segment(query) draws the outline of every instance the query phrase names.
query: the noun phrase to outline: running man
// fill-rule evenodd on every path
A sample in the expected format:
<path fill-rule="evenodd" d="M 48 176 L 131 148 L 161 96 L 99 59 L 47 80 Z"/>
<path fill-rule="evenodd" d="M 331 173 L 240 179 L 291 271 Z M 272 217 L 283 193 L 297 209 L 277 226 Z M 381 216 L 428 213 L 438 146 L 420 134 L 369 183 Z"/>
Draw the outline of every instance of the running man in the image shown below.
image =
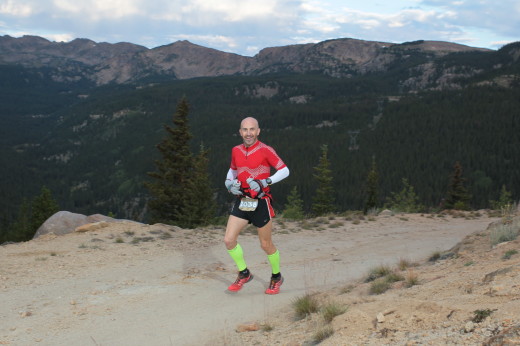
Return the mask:
<path fill-rule="evenodd" d="M 247 267 L 241 246 L 237 241 L 241 231 L 251 222 L 257 229 L 261 247 L 266 253 L 272 269 L 272 274 L 269 286 L 266 290 L 265 294 L 278 294 L 283 281 L 280 269 L 280 255 L 272 240 L 272 219 L 275 215 L 271 202 L 270 185 L 280 181 L 289 175 L 289 170 L 273 148 L 259 141 L 260 128 L 257 120 L 249 116 L 242 120 L 239 131 L 244 143 L 232 148 L 231 163 L 227 176 L 225 184 L 229 192 L 237 197 L 231 210 L 226 229 L 224 240 L 227 250 L 237 266 L 239 272 L 236 281 L 228 287 L 229 291 L 238 292 L 245 284 L 253 279 L 253 275 Z M 271 177 L 271 167 L 277 171 Z"/>

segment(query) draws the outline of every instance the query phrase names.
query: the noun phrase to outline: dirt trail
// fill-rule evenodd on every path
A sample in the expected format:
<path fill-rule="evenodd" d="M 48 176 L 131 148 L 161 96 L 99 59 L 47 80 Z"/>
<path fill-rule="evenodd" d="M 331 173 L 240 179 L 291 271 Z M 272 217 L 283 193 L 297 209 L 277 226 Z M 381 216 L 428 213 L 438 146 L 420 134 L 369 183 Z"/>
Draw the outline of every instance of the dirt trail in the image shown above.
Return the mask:
<path fill-rule="evenodd" d="M 94 232 L 76 233 L 58 237 L 46 236 L 30 242 L 0 246 L 0 345 L 210 345 L 217 336 L 222 339 L 234 333 L 237 324 L 266 319 L 288 305 L 297 297 L 309 292 L 326 289 L 360 278 L 376 265 L 383 264 L 395 265 L 401 257 L 412 261 L 426 258 L 434 252 L 449 249 L 469 234 L 484 230 L 493 219 L 483 216 L 475 219 L 430 217 L 418 215 L 381 217 L 356 224 L 339 217 L 334 220 L 322 219 L 314 229 L 303 230 L 295 223 L 277 224 L 274 239 L 281 253 L 282 270 L 285 280 L 281 294 L 272 297 L 264 294 L 270 274 L 270 267 L 255 235 L 248 232 L 239 238 L 249 266 L 256 278 L 235 295 L 225 291 L 235 276 L 235 269 L 222 243 L 223 229 L 187 230 L 170 231 L 165 225 L 144 225 L 128 223 L 115 223 Z"/>

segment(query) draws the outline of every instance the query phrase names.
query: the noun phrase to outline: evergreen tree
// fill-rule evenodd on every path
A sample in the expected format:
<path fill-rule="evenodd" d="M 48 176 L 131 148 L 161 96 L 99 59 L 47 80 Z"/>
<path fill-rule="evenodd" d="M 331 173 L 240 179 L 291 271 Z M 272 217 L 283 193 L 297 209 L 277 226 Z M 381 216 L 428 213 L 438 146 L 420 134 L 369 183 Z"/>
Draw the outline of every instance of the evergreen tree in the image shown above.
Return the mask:
<path fill-rule="evenodd" d="M 288 196 L 288 201 L 283 212 L 283 217 L 288 219 L 299 220 L 303 219 L 304 217 L 303 202 L 296 186 L 295 185 Z"/>
<path fill-rule="evenodd" d="M 462 168 L 461 163 L 457 161 L 454 166 L 454 170 L 452 174 L 448 189 L 447 196 L 445 201 L 444 208 L 448 209 L 452 209 L 465 210 L 469 208 L 469 200 L 471 199 L 471 195 L 468 192 L 464 184 L 466 180 L 462 175 Z"/>
<path fill-rule="evenodd" d="M 513 204 L 512 196 L 511 192 L 507 190 L 505 185 L 502 185 L 500 196 L 498 201 L 492 200 L 490 202 L 491 208 L 495 210 L 500 210 L 503 208 Z"/>
<path fill-rule="evenodd" d="M 321 146 L 322 152 L 318 165 L 314 169 L 315 174 L 313 176 L 317 186 L 313 200 L 312 209 L 313 212 L 317 217 L 325 214 L 335 212 L 334 204 L 335 200 L 334 196 L 333 181 L 332 174 L 329 161 L 327 157 L 328 151 L 327 145 Z"/>
<path fill-rule="evenodd" d="M 421 211 L 424 207 L 419 203 L 419 199 L 415 192 L 414 187 L 410 185 L 407 179 L 403 177 L 402 181 L 403 185 L 403 189 L 398 193 L 392 192 L 387 205 L 386 207 L 392 210 L 403 212 L 414 213 Z"/>
<path fill-rule="evenodd" d="M 43 186 L 40 195 L 36 196 L 32 202 L 31 207 L 30 230 L 26 235 L 31 237 L 27 239 L 31 239 L 34 234 L 37 230 L 48 218 L 60 210 L 57 202 L 53 198 L 51 192 L 47 187 Z"/>
<path fill-rule="evenodd" d="M 33 229 L 31 222 L 30 203 L 25 198 L 21 204 L 19 208 L 18 214 L 16 220 L 10 225 L 8 233 L 5 240 L 16 242 L 28 240 L 32 238 L 34 234 L 37 229 Z"/>
<path fill-rule="evenodd" d="M 203 224 L 208 223 L 214 212 L 214 202 L 207 171 L 208 160 L 206 151 L 202 149 L 198 156 L 194 157 L 189 148 L 190 141 L 192 136 L 189 130 L 188 120 L 189 106 L 186 98 L 182 98 L 178 104 L 173 119 L 174 127 L 163 125 L 168 135 L 156 146 L 163 158 L 155 161 L 157 171 L 147 173 L 154 180 L 145 184 L 152 196 L 149 202 L 153 222 L 160 222 L 168 224 L 176 224 L 182 227 L 192 227 Z"/>
<path fill-rule="evenodd" d="M 368 211 L 377 207 L 378 203 L 379 193 L 378 195 L 379 187 L 378 189 L 379 181 L 379 176 L 376 164 L 375 158 L 373 155 L 371 169 L 367 175 L 366 188 L 366 200 L 364 208 L 364 212 L 366 215 Z"/>
<path fill-rule="evenodd" d="M 178 224 L 182 227 L 192 228 L 196 226 L 209 224 L 215 216 L 216 210 L 216 204 L 214 196 L 214 192 L 210 185 L 210 181 L 208 171 L 208 151 L 201 145 L 199 153 L 194 159 L 194 167 L 191 179 L 187 181 L 184 197 L 184 202 L 179 212 L 176 216 Z"/>
<path fill-rule="evenodd" d="M 174 127 L 165 124 L 164 128 L 167 133 L 167 137 L 162 140 L 156 147 L 160 153 L 163 159 L 155 160 L 157 171 L 147 173 L 154 181 L 146 183 L 146 186 L 149 190 L 152 196 L 149 205 L 152 217 L 152 222 L 160 222 L 168 224 L 176 224 L 178 216 L 182 213 L 184 206 L 185 199 L 184 198 L 185 190 L 190 188 L 191 181 L 191 175 L 193 168 L 193 159 L 189 147 L 189 143 L 192 137 L 188 125 L 188 119 L 189 105 L 184 97 L 177 105 L 177 109 L 173 116 L 173 121 Z"/>

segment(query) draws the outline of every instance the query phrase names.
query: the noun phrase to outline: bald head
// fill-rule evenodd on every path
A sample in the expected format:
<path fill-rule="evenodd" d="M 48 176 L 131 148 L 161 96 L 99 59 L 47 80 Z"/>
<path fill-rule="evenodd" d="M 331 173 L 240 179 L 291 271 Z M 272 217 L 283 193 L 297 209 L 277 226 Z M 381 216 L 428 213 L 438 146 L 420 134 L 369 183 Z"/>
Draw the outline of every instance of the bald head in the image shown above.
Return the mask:
<path fill-rule="evenodd" d="M 254 127 L 259 128 L 259 124 L 257 120 L 255 118 L 251 117 L 247 117 L 242 120 L 241 125 L 240 127 L 242 128 L 246 127 L 247 128 Z"/>
<path fill-rule="evenodd" d="M 260 134 L 260 130 L 258 122 L 255 118 L 249 117 L 243 119 L 240 126 L 239 133 L 243 139 L 245 147 L 249 147 L 255 143 L 256 143 L 258 135 Z"/>

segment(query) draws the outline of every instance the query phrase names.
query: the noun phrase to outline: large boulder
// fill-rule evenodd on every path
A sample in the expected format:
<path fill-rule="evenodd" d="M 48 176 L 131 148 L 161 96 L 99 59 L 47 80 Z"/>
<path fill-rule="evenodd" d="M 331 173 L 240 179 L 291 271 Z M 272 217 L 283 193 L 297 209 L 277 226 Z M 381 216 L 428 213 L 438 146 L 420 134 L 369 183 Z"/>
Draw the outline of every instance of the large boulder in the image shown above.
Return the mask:
<path fill-rule="evenodd" d="M 42 235 L 51 233 L 57 235 L 67 234 L 75 231 L 76 228 L 83 225 L 103 221 L 112 222 L 116 220 L 113 218 L 99 214 L 87 216 L 66 211 L 59 211 L 53 215 L 48 219 L 39 227 L 34 236 L 33 239 L 37 238 Z"/>

